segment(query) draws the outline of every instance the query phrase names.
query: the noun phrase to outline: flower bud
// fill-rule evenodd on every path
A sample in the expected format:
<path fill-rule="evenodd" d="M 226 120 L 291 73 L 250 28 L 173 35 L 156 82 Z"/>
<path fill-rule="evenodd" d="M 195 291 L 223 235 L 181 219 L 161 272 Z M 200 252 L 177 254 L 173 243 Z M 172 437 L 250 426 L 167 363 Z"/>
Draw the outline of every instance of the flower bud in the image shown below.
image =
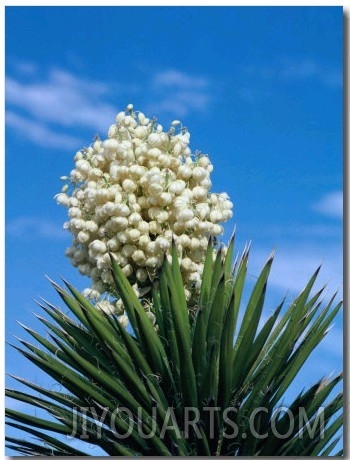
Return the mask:
<path fill-rule="evenodd" d="M 136 190 L 137 188 L 137 184 L 133 181 L 129 179 L 125 179 L 122 183 L 122 186 L 124 190 L 128 193 L 130 193 Z"/>
<path fill-rule="evenodd" d="M 135 229 L 128 229 L 127 228 L 126 233 L 131 241 L 135 242 L 139 239 L 140 235 L 140 234 L 139 230 Z"/>
<path fill-rule="evenodd" d="M 131 258 L 129 257 L 134 253 L 137 248 L 135 245 L 127 244 L 125 244 L 122 249 L 122 255 L 127 258 Z"/>
<path fill-rule="evenodd" d="M 119 112 L 116 117 L 117 124 L 118 123 L 120 123 L 125 117 L 125 112 Z"/>
<path fill-rule="evenodd" d="M 55 197 L 57 204 L 59 204 L 65 206 L 69 206 L 70 202 L 70 200 L 67 194 L 65 193 L 60 193 L 55 196 Z"/>
<path fill-rule="evenodd" d="M 156 257 L 151 257 L 147 259 L 145 264 L 147 267 L 154 268 L 158 265 L 158 258 Z"/>
<path fill-rule="evenodd" d="M 113 304 L 106 300 L 101 300 L 95 304 L 96 309 L 101 311 L 109 315 L 113 315 L 115 312 L 115 307 Z"/>
<path fill-rule="evenodd" d="M 141 283 L 145 282 L 148 278 L 147 270 L 140 268 L 136 270 L 136 277 Z"/>
<path fill-rule="evenodd" d="M 143 267 L 146 261 L 146 257 L 143 251 L 138 249 L 131 255 L 132 259 L 136 264 Z M 137 270 L 136 275 L 140 281 L 145 281 L 145 279 L 139 278 L 137 274 L 138 272 Z"/>
<path fill-rule="evenodd" d="M 89 239 L 89 234 L 84 231 L 80 231 L 77 236 L 79 243 L 83 243 L 82 244 L 86 243 Z"/>
<path fill-rule="evenodd" d="M 193 211 L 190 209 L 186 208 L 181 210 L 180 211 L 178 215 L 178 220 L 181 222 L 186 222 L 192 219 L 193 219 L 194 215 Z"/>
<path fill-rule="evenodd" d="M 133 272 L 132 266 L 129 264 L 125 265 L 122 269 L 122 270 L 126 277 L 129 277 Z"/>
<path fill-rule="evenodd" d="M 156 319 L 155 315 L 151 312 L 150 311 L 146 313 L 147 316 L 151 322 L 153 326 L 156 324 Z"/>
<path fill-rule="evenodd" d="M 148 137 L 147 141 L 150 146 L 153 147 L 157 147 L 161 145 L 162 143 L 162 139 L 159 133 L 151 133 Z"/>
<path fill-rule="evenodd" d="M 156 242 L 155 240 L 156 246 L 156 248 L 163 252 L 167 250 L 170 246 L 170 244 L 168 240 L 167 240 L 163 237 L 157 237 Z"/>
<path fill-rule="evenodd" d="M 186 186 L 186 183 L 182 180 L 177 180 L 170 184 L 169 188 L 169 192 L 173 194 L 177 194 L 178 195 L 182 193 Z"/>
<path fill-rule="evenodd" d="M 123 315 L 119 316 L 118 315 L 118 320 L 125 329 L 128 326 L 129 322 L 128 318 L 126 314 Z"/>

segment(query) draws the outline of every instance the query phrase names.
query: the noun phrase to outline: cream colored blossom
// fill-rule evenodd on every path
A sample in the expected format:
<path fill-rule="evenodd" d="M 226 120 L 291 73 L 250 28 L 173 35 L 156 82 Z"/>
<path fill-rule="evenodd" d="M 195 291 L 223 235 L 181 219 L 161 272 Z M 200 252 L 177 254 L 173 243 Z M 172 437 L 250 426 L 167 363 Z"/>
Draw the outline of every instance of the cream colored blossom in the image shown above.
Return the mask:
<path fill-rule="evenodd" d="M 102 300 L 98 302 L 95 305 L 97 309 L 107 314 L 114 314 L 115 312 L 115 307 L 112 303 L 107 300 Z"/>
<path fill-rule="evenodd" d="M 120 322 L 125 329 L 128 325 L 129 324 L 129 320 L 126 314 L 122 314 L 124 315 L 118 316 L 119 323 Z"/>
<path fill-rule="evenodd" d="M 176 119 L 167 132 L 164 127 L 137 110 L 130 103 L 126 110 L 116 114 L 116 123 L 109 128 L 107 139 L 97 139 L 91 146 L 76 153 L 74 157 L 75 166 L 69 175 L 61 177 L 65 181 L 64 190 L 55 196 L 57 203 L 67 207 L 69 219 L 64 226 L 73 236 L 73 244 L 66 252 L 72 263 L 83 274 L 91 278 L 93 286 L 99 286 L 98 291 L 93 287 L 83 292 L 96 303 L 96 307 L 104 311 L 114 310 L 118 316 L 124 312 L 120 299 L 113 303 L 99 298 L 105 292 L 115 296 L 113 279 L 110 270 L 110 254 L 114 257 L 130 281 L 144 287 L 149 285 L 170 249 L 174 238 L 179 257 L 187 296 L 199 288 L 209 236 L 218 237 L 223 233 L 222 223 L 231 218 L 233 206 L 226 193 L 212 193 L 210 175 L 213 167 L 208 157 L 197 152 L 193 155 L 189 146 L 190 134 Z M 127 317 L 123 315 L 121 322 L 127 324 Z"/>

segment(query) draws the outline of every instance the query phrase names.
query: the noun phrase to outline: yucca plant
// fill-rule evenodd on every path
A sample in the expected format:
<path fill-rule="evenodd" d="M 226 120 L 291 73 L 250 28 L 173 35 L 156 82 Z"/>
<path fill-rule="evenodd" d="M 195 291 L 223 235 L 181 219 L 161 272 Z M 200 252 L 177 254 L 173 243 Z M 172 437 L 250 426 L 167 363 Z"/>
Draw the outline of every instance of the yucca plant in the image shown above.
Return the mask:
<path fill-rule="evenodd" d="M 287 407 L 283 407 L 286 392 L 311 353 L 324 337 L 341 306 L 335 303 L 335 295 L 325 306 L 320 299 L 324 289 L 312 293 L 318 269 L 299 295 L 286 310 L 283 301 L 265 323 L 261 325 L 266 289 L 273 256 L 269 257 L 252 290 L 247 304 L 241 300 L 246 281 L 249 247 L 233 263 L 233 237 L 225 254 L 221 251 L 213 258 L 214 246 L 210 240 L 206 254 L 200 294 L 195 305 L 187 304 L 175 243 L 171 250 L 171 258 L 165 258 L 147 299 L 139 298 L 116 261 L 111 256 L 111 268 L 116 290 L 123 301 L 131 326 L 127 331 L 115 316 L 100 311 L 66 281 L 66 290 L 52 283 L 68 309 L 66 313 L 48 303 L 40 305 L 51 319 L 40 317 L 51 335 L 47 339 L 25 326 L 26 331 L 37 341 L 37 346 L 23 340 L 17 350 L 67 390 L 59 392 L 40 387 L 26 379 L 14 377 L 35 392 L 36 396 L 10 389 L 5 392 L 10 398 L 47 410 L 50 420 L 7 408 L 7 424 L 22 431 L 22 438 L 7 437 L 8 447 L 25 455 L 52 455 L 73 456 L 90 454 L 58 439 L 57 435 L 70 435 L 98 446 L 108 455 L 115 456 L 213 456 L 325 456 L 334 452 L 342 425 L 342 394 L 335 395 L 333 391 L 343 376 L 321 380 L 301 393 Z M 155 315 L 155 323 L 148 317 L 143 304 L 146 300 Z"/>

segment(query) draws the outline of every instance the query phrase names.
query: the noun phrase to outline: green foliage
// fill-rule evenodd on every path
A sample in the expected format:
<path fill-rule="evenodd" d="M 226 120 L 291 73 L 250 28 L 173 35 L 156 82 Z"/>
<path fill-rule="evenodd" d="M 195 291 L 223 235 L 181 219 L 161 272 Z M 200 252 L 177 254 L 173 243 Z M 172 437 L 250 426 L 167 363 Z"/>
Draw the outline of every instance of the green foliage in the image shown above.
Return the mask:
<path fill-rule="evenodd" d="M 116 287 L 122 298 L 132 327 L 132 333 L 125 330 L 116 317 L 101 313 L 66 281 L 67 291 L 52 283 L 76 320 L 50 304 L 40 305 L 52 320 L 39 317 L 49 331 L 49 340 L 23 325 L 39 346 L 20 340 L 22 345 L 17 350 L 66 389 L 63 393 L 46 389 L 19 377 L 14 377 L 25 386 L 36 392 L 37 396 L 9 389 L 5 393 L 11 398 L 45 410 L 51 415 L 50 420 L 11 409 L 6 410 L 8 424 L 31 436 L 30 440 L 8 437 L 8 446 L 15 451 L 27 455 L 51 455 L 74 456 L 88 454 L 56 439 L 56 434 L 69 435 L 76 429 L 76 436 L 98 446 L 111 456 L 164 455 L 303 456 L 328 455 L 336 445 L 342 424 L 342 393 L 332 397 L 332 392 L 343 376 L 322 380 L 300 394 L 285 410 L 281 410 L 286 392 L 310 354 L 325 336 L 342 303 L 334 304 L 334 296 L 324 307 L 320 299 L 323 289 L 311 296 L 318 269 L 304 289 L 280 318 L 283 301 L 260 329 L 266 289 L 273 256 L 269 257 L 253 288 L 247 306 L 241 301 L 246 279 L 249 248 L 232 264 L 234 241 L 232 237 L 226 257 L 220 251 L 214 261 L 211 242 L 206 257 L 201 291 L 196 308 L 188 309 L 175 247 L 172 248 L 172 262 L 165 260 L 152 292 L 151 303 L 157 321 L 155 328 L 120 267 L 111 258 L 111 267 Z M 128 435 L 122 440 L 116 433 Z M 117 414 L 118 407 L 126 410 Z"/>

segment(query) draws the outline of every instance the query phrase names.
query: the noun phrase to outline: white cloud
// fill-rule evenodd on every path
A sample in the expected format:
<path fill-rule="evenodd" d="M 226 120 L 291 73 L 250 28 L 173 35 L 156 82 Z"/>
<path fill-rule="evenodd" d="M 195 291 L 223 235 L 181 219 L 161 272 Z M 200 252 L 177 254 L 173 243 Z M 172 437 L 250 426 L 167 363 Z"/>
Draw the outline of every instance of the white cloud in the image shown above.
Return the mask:
<path fill-rule="evenodd" d="M 343 330 L 338 326 L 333 326 L 329 331 L 322 341 L 319 346 L 321 352 L 329 354 L 331 358 L 342 358 L 343 354 Z"/>
<path fill-rule="evenodd" d="M 342 251 L 340 247 L 328 247 L 327 251 L 321 250 L 317 247 L 300 246 L 277 249 L 272 266 L 271 272 L 268 282 L 267 297 L 260 327 L 263 325 L 286 293 L 287 295 L 285 304 L 287 308 L 305 286 L 317 268 L 321 263 L 321 268 L 312 293 L 326 285 L 326 289 L 322 295 L 323 303 L 323 308 L 337 290 L 338 292 L 333 306 L 342 299 Z M 318 346 L 301 374 L 293 384 L 293 388 L 299 385 L 305 386 L 305 375 L 313 380 L 317 374 L 321 376 L 330 372 L 340 370 L 343 351 L 342 317 L 339 313 L 333 322 L 334 325 Z M 268 250 L 257 248 L 253 244 L 248 269 L 248 280 L 255 282 L 269 254 Z M 325 253 L 324 261 L 320 256 L 321 252 Z"/>
<path fill-rule="evenodd" d="M 208 87 L 209 83 L 207 79 L 199 76 L 192 76 L 183 72 L 177 70 L 171 69 L 164 71 L 158 72 L 154 77 L 154 83 L 156 86 L 171 87 L 177 87 L 183 89 L 198 89 Z"/>
<path fill-rule="evenodd" d="M 161 71 L 153 75 L 154 101 L 148 105 L 148 110 L 167 113 L 176 116 L 182 117 L 191 112 L 198 111 L 206 111 L 210 101 L 211 95 L 209 90 L 210 86 L 210 81 L 204 77 L 191 75 L 174 69 Z"/>
<path fill-rule="evenodd" d="M 171 114 L 173 116 L 183 117 L 193 111 L 204 111 L 207 109 L 210 97 L 206 94 L 195 91 L 186 91 L 184 92 L 180 91 L 174 95 L 175 94 L 161 96 L 155 99 L 155 102 L 147 105 L 147 111 L 151 112 Z"/>
<path fill-rule="evenodd" d="M 313 205 L 313 209 L 320 213 L 330 217 L 341 219 L 343 218 L 343 195 L 342 191 L 336 191 L 327 194 L 323 196 L 320 200 Z"/>
<path fill-rule="evenodd" d="M 317 81 L 328 87 L 341 87 L 343 79 L 342 74 L 342 69 L 338 69 L 328 64 L 318 62 L 314 59 L 309 57 L 296 58 L 284 57 L 279 57 L 273 61 L 269 62 L 262 66 L 258 67 L 253 65 L 249 66 L 244 69 L 247 74 L 253 76 L 258 76 L 265 80 L 278 80 L 287 82 L 312 80 Z"/>
<path fill-rule="evenodd" d="M 238 88 L 237 92 L 239 97 L 248 103 L 254 103 L 258 101 L 263 101 L 271 97 L 271 91 L 264 91 L 260 89 L 254 87 L 244 86 L 245 87 Z"/>
<path fill-rule="evenodd" d="M 6 101 L 8 108 L 6 119 L 8 126 L 18 131 L 20 135 L 39 145 L 61 148 L 69 148 L 76 147 L 77 138 L 75 134 L 79 128 L 93 129 L 93 133 L 105 134 L 108 128 L 114 121 L 116 113 L 121 109 L 109 103 L 108 98 L 126 94 L 128 100 L 122 101 L 125 105 L 131 101 L 135 93 L 142 93 L 139 84 L 134 80 L 126 83 L 94 80 L 79 77 L 63 69 L 53 68 L 46 72 L 35 64 L 27 61 L 13 60 L 13 67 L 18 77 L 8 76 L 6 80 Z M 147 75 L 144 79 L 144 85 L 149 88 L 144 105 L 141 109 L 147 111 L 150 116 L 166 113 L 174 117 L 184 116 L 191 112 L 206 111 L 210 98 L 209 88 L 210 82 L 202 76 L 194 76 L 176 69 L 170 69 Z M 67 134 L 61 135 L 62 129 Z"/>
<path fill-rule="evenodd" d="M 15 129 L 20 136 L 30 140 L 36 144 L 46 148 L 76 149 L 80 148 L 83 142 L 79 138 L 65 134 L 61 134 L 50 128 L 40 121 L 28 119 L 9 110 L 6 114 L 6 121 L 7 125 Z"/>
<path fill-rule="evenodd" d="M 342 272 L 341 259 L 341 248 L 333 248 L 327 253 L 327 257 L 323 262 L 318 255 L 321 251 L 316 247 L 312 248 L 302 246 L 294 248 L 277 250 L 273 262 L 270 276 L 268 282 L 267 295 L 259 327 L 259 331 L 286 294 L 285 309 L 289 307 L 295 298 L 305 286 L 318 266 L 322 263 L 321 270 L 315 284 L 314 293 L 330 280 L 322 296 L 323 302 L 321 309 L 325 306 L 337 289 L 341 287 Z M 342 368 L 343 345 L 342 318 L 340 312 L 333 321 L 334 325 L 317 347 L 294 381 L 288 393 L 288 397 L 302 390 L 308 384 L 313 384 L 315 380 L 334 371 L 338 372 Z M 248 267 L 247 280 L 249 286 L 244 296 L 244 301 L 248 300 L 252 288 L 251 284 L 255 283 L 264 263 L 265 263 L 271 251 L 255 248 L 253 243 Z M 342 299 L 341 290 L 339 292 L 333 306 Z M 239 313 L 239 322 L 242 318 L 243 312 Z M 279 319 L 283 316 L 283 309 Z"/>
<path fill-rule="evenodd" d="M 319 288 L 327 283 L 327 293 L 332 294 L 337 290 L 341 290 L 343 277 L 342 248 L 338 246 L 334 245 L 322 249 L 303 245 L 295 245 L 295 247 L 285 246 L 279 250 L 277 247 L 272 267 L 268 285 L 281 291 L 288 292 L 293 296 L 301 291 L 317 268 L 321 264 L 321 269 L 315 286 Z M 251 264 L 249 270 L 250 275 L 254 277 L 258 275 L 269 254 L 269 251 L 253 247 L 251 253 Z"/>
<path fill-rule="evenodd" d="M 240 224 L 240 231 L 242 234 L 255 235 L 251 238 L 267 238 L 270 240 L 274 241 L 290 239 L 301 241 L 301 239 L 304 241 L 315 241 L 315 238 L 328 238 L 329 240 L 340 239 L 342 238 L 342 231 L 341 226 L 338 221 L 329 221 L 315 224 L 311 223 L 306 224 L 302 223 L 288 223 L 288 225 L 281 223 L 275 223 L 271 224 L 267 223 L 260 227 L 257 232 L 252 224 L 246 223 Z"/>
<path fill-rule="evenodd" d="M 56 123 L 63 126 L 87 126 L 96 129 L 106 129 L 113 121 L 116 110 L 113 106 L 107 103 L 103 103 L 100 98 L 107 93 L 108 89 L 106 85 L 100 82 L 85 81 L 76 77 L 69 73 L 56 69 L 50 71 L 47 79 L 43 81 L 34 82 L 21 82 L 10 77 L 6 78 L 6 99 L 7 103 L 26 111 L 32 117 L 47 122 Z"/>
<path fill-rule="evenodd" d="M 14 59 L 12 62 L 15 69 L 21 74 L 28 75 L 28 76 L 36 74 L 38 70 L 37 66 L 32 62 L 31 61 Z"/>
<path fill-rule="evenodd" d="M 314 60 L 310 59 L 303 59 L 299 61 L 298 60 L 282 59 L 280 63 L 280 67 L 276 70 L 279 77 L 287 80 L 301 80 L 311 78 L 318 75 L 320 71 L 320 67 Z"/>
<path fill-rule="evenodd" d="M 6 228 L 6 232 L 8 236 L 16 238 L 43 238 L 52 240 L 61 239 L 67 239 L 68 232 L 63 231 L 61 225 L 58 225 L 54 222 L 43 219 L 38 218 L 26 217 L 19 217 L 7 223 Z"/>
<path fill-rule="evenodd" d="M 313 59 L 307 58 L 301 60 L 281 59 L 280 66 L 277 70 L 277 73 L 280 78 L 287 80 L 300 80 L 315 79 L 327 86 L 334 87 L 340 86 L 342 83 L 342 72 L 326 65 L 322 65 Z"/>

